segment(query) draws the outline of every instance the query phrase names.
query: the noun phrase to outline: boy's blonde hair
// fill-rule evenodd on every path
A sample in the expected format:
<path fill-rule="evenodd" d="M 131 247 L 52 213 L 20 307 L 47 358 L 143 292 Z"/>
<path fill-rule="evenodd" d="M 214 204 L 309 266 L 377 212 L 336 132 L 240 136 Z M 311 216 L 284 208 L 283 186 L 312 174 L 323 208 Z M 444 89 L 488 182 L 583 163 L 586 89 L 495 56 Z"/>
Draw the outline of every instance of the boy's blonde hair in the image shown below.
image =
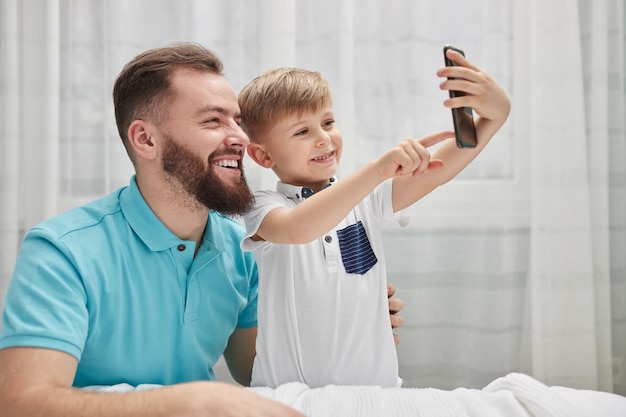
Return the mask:
<path fill-rule="evenodd" d="M 270 70 L 252 80 L 249 84 L 244 87 L 238 96 L 238 100 L 241 112 L 241 125 L 251 141 L 258 142 L 260 136 L 281 119 L 294 113 L 301 114 L 308 111 L 317 111 L 325 107 L 330 107 L 332 103 L 330 88 L 328 83 L 319 72 L 289 67 L 283 67 Z"/>

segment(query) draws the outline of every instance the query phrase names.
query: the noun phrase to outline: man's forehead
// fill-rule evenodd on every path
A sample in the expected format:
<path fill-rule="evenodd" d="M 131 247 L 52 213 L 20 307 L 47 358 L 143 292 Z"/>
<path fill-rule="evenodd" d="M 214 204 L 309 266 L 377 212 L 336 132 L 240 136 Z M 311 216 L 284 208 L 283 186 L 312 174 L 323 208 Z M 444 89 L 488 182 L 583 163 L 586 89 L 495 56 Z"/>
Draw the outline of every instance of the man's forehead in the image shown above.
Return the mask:
<path fill-rule="evenodd" d="M 223 76 L 207 70 L 202 70 L 191 68 L 177 68 L 172 73 L 170 77 L 171 84 L 174 89 L 199 89 L 208 87 L 213 88 L 232 90 L 232 89 Z"/>
<path fill-rule="evenodd" d="M 184 69 L 180 69 L 172 74 L 171 85 L 173 91 L 178 94 L 186 100 L 190 100 L 198 105 L 198 111 L 206 112 L 215 111 L 224 113 L 238 111 L 238 106 L 235 92 L 230 85 L 222 75 L 206 71 Z"/>

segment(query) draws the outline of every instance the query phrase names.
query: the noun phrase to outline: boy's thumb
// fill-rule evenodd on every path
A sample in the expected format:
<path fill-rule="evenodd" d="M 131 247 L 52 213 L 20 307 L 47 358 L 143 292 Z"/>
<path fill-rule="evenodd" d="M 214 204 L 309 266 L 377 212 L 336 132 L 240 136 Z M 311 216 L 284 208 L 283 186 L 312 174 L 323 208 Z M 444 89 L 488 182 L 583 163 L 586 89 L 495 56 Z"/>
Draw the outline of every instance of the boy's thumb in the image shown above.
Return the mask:
<path fill-rule="evenodd" d="M 444 163 L 442 160 L 436 159 L 432 159 L 434 160 L 430 160 L 428 166 L 428 170 L 430 170 L 439 169 L 443 167 Z"/>

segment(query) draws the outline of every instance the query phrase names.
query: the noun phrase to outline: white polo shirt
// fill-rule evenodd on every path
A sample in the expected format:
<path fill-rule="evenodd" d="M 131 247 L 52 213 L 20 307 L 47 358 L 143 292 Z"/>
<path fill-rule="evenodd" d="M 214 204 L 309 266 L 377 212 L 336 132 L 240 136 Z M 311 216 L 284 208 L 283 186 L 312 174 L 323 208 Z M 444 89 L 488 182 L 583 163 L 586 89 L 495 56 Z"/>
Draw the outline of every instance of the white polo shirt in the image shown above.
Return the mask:
<path fill-rule="evenodd" d="M 394 214 L 391 201 L 392 181 L 388 180 L 379 186 L 330 232 L 307 244 L 288 245 L 252 240 L 265 215 L 276 207 L 294 207 L 303 200 L 303 188 L 279 182 L 276 191 L 255 192 L 256 206 L 245 218 L 246 234 L 241 245 L 244 250 L 254 250 L 259 272 L 259 281 L 257 355 L 255 359 L 251 385 L 275 387 L 295 380 L 314 388 L 330 384 L 345 385 L 379 385 L 385 387 L 399 387 L 397 355 L 390 324 L 387 297 L 385 264 L 381 235 L 384 226 L 392 223 L 404 226 L 408 221 L 398 213 Z M 348 247 L 351 243 L 360 246 L 360 250 L 350 254 Z"/>

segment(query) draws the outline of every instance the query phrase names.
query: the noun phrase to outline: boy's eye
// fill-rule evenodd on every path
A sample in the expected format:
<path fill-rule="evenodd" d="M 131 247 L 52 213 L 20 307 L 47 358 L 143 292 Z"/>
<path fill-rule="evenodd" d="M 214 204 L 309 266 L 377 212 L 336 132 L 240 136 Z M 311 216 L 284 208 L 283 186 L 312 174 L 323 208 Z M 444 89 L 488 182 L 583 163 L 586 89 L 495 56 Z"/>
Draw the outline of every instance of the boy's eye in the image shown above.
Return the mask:
<path fill-rule="evenodd" d="M 324 124 L 325 127 L 332 127 L 334 125 L 335 121 L 336 120 L 330 119 L 324 122 Z"/>
<path fill-rule="evenodd" d="M 304 135 L 308 133 L 308 129 L 302 129 L 298 131 L 294 134 L 297 136 L 301 136 Z"/>

